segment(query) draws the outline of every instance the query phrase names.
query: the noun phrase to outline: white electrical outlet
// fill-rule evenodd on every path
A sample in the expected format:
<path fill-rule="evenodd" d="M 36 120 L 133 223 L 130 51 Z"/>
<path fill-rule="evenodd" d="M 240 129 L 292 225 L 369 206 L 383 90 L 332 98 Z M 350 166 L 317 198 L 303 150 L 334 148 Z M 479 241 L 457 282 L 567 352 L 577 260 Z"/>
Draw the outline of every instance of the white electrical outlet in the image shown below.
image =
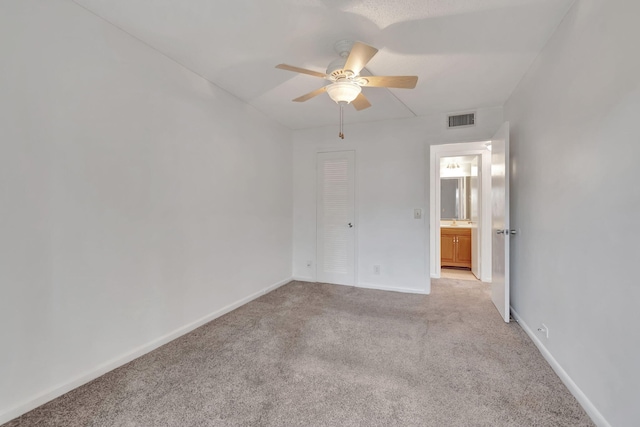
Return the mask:
<path fill-rule="evenodd" d="M 373 271 L 375 275 L 379 275 L 380 273 L 380 265 L 374 265 L 373 267 Z"/>
<path fill-rule="evenodd" d="M 422 217 L 422 210 L 420 209 L 414 209 L 414 219 L 421 219 Z"/>

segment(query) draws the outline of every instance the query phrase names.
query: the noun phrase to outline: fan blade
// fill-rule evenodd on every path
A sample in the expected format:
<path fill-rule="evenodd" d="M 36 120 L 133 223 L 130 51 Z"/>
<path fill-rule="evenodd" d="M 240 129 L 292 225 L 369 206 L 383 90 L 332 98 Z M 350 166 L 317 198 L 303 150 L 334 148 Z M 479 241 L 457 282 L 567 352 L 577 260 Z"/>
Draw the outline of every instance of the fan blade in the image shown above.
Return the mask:
<path fill-rule="evenodd" d="M 359 111 L 370 107 L 371 107 L 371 104 L 365 96 L 361 93 L 350 103 L 355 107 L 355 109 Z"/>
<path fill-rule="evenodd" d="M 317 96 L 326 91 L 326 86 L 324 86 L 320 88 L 304 95 L 294 99 L 291 101 L 298 102 L 303 102 L 308 100 L 316 96 Z"/>
<path fill-rule="evenodd" d="M 350 70 L 356 75 L 360 73 L 360 72 L 378 51 L 378 49 L 359 42 L 355 42 L 348 57 L 344 67 L 345 70 Z"/>
<path fill-rule="evenodd" d="M 325 74 L 310 70 L 285 64 L 280 64 L 276 66 L 276 68 L 295 72 L 309 75 L 321 78 L 325 79 L 326 75 Z"/>
<path fill-rule="evenodd" d="M 368 87 L 376 87 L 399 88 L 405 88 L 410 89 L 415 88 L 418 78 L 417 76 L 365 76 L 361 78 L 368 80 L 366 84 L 361 84 L 361 86 Z"/>

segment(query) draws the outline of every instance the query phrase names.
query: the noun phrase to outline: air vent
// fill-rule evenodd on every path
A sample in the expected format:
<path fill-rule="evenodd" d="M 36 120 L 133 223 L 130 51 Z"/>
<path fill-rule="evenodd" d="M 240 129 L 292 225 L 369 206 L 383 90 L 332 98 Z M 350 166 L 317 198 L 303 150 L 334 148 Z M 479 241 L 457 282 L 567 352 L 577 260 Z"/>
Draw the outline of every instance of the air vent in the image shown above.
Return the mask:
<path fill-rule="evenodd" d="M 471 126 L 475 125 L 475 113 L 467 113 L 469 114 L 452 115 L 448 117 L 448 128 L 453 128 L 460 127 Z"/>

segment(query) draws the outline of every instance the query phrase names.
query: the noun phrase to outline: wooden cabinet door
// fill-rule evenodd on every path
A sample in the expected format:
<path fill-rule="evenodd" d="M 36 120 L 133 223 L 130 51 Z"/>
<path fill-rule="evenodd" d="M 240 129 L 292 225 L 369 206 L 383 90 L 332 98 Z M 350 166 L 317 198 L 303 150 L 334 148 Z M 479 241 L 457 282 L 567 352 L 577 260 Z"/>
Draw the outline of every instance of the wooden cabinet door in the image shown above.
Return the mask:
<path fill-rule="evenodd" d="M 453 235 L 443 233 L 441 236 L 441 265 L 445 266 L 450 265 L 455 262 L 455 236 Z"/>
<path fill-rule="evenodd" d="M 455 229 L 451 228 L 441 228 L 441 266 L 450 267 L 463 267 L 470 268 L 472 258 L 471 251 L 472 245 L 471 230 L 466 228 Z"/>
<path fill-rule="evenodd" d="M 457 246 L 456 261 L 466 267 L 470 267 L 472 259 L 471 254 L 472 245 L 471 244 L 471 235 L 457 235 Z"/>

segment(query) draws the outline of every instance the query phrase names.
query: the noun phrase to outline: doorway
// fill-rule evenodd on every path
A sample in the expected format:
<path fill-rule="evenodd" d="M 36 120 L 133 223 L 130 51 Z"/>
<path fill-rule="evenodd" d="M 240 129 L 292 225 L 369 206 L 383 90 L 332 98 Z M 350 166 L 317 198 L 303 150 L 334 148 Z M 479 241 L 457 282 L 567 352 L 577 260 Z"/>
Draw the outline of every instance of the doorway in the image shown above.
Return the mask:
<path fill-rule="evenodd" d="M 480 155 L 440 157 L 440 220 L 441 278 L 449 278 L 461 280 L 480 280 L 480 261 L 481 247 L 478 230 L 480 215 L 480 204 L 482 200 L 480 192 Z"/>
<path fill-rule="evenodd" d="M 430 254 L 431 278 L 439 278 L 443 277 L 467 280 L 491 281 L 491 181 L 491 154 L 489 141 L 431 146 L 430 159 Z"/>
<path fill-rule="evenodd" d="M 480 242 L 480 275 L 482 282 L 490 282 L 491 299 L 504 321 L 508 323 L 510 318 L 510 291 L 509 258 L 510 238 L 519 231 L 510 228 L 509 213 L 509 122 L 504 122 L 490 141 L 433 146 L 430 147 L 430 179 L 429 183 L 430 195 L 430 225 L 429 234 L 431 279 L 441 278 L 441 214 L 440 162 L 443 157 L 474 155 L 480 155 L 479 179 L 480 195 L 478 230 Z"/>

